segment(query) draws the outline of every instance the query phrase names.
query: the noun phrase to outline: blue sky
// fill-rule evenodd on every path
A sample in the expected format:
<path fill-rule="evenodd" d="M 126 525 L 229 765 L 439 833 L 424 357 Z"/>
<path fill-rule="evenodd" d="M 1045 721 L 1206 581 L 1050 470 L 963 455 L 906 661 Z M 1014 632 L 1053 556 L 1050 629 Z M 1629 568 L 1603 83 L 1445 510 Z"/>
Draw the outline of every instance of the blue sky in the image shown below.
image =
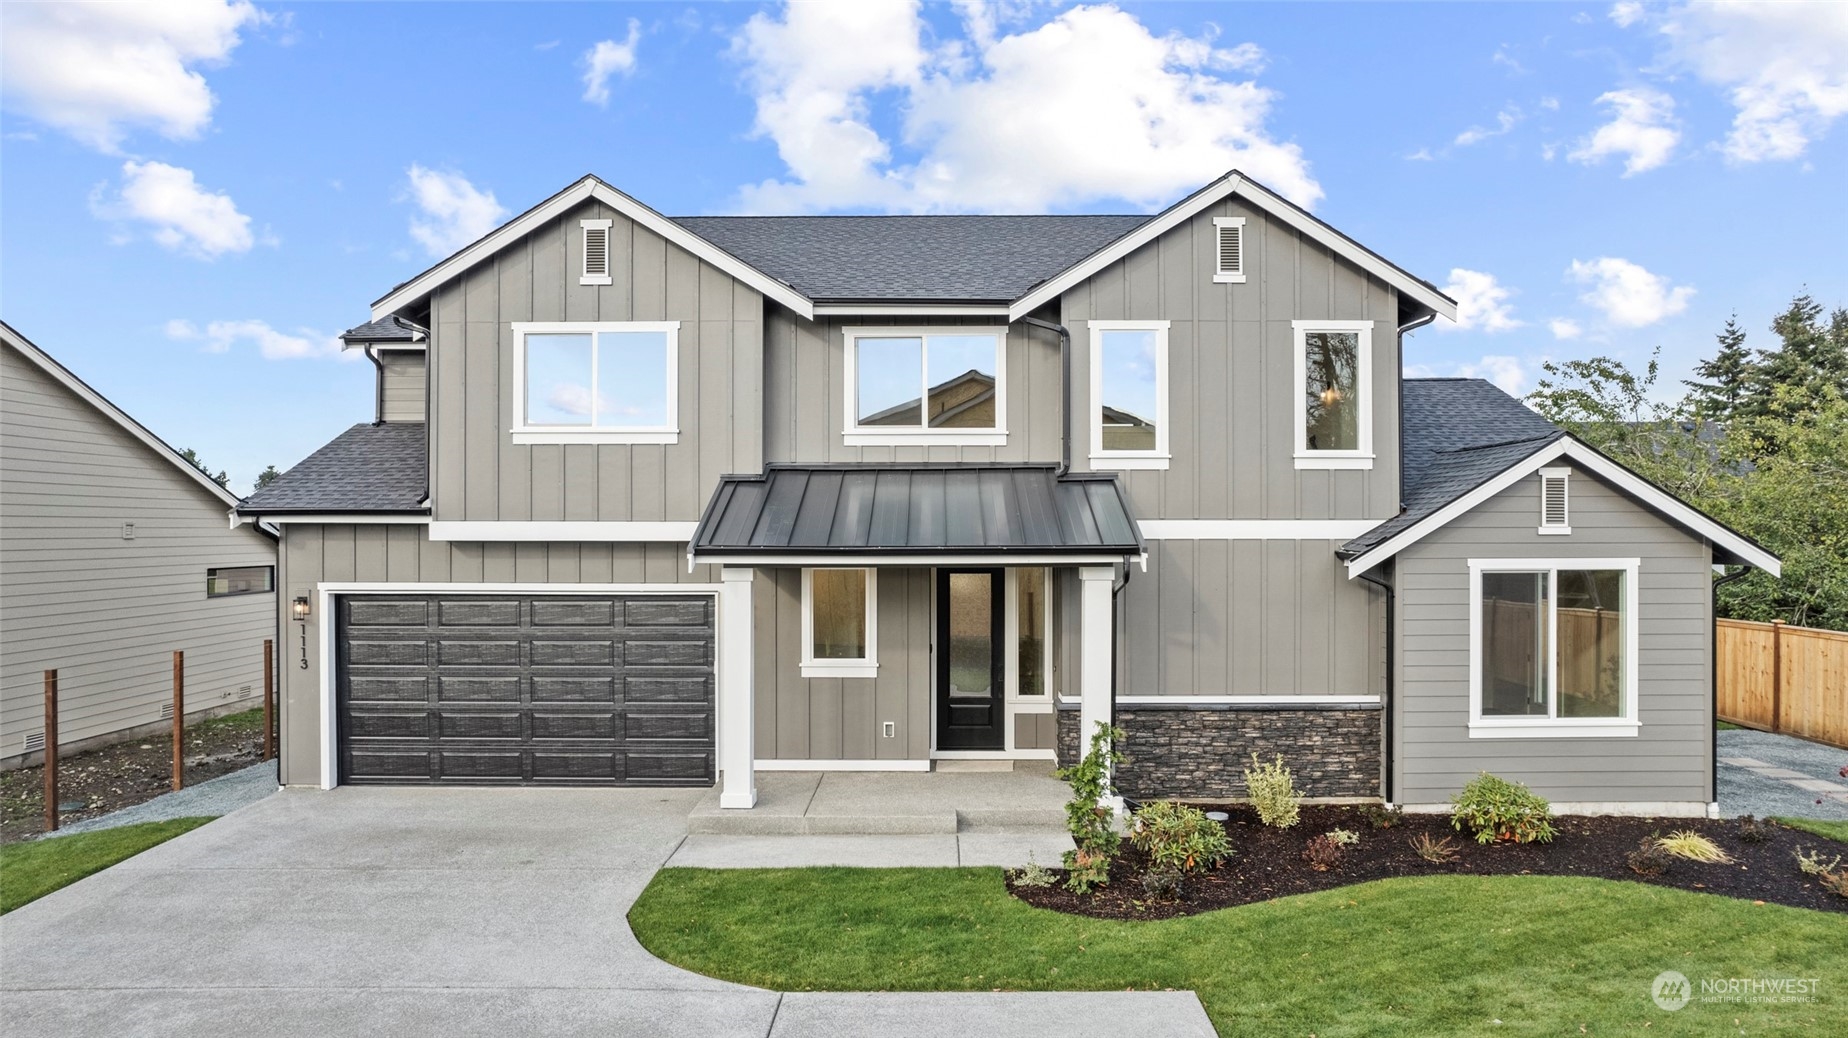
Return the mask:
<path fill-rule="evenodd" d="M 286 467 L 371 411 L 370 365 L 331 349 L 332 335 L 366 319 L 368 303 L 451 248 L 591 171 L 668 214 L 816 211 L 1155 211 L 1231 166 L 1241 167 L 1391 259 L 1462 297 L 1463 324 L 1417 332 L 1406 353 L 1415 373 L 1479 373 L 1517 391 L 1531 389 L 1542 360 L 1608 353 L 1639 362 L 1660 345 L 1667 377 L 1683 377 L 1734 311 L 1761 345 L 1769 317 L 1803 287 L 1829 306 L 1848 305 L 1848 6 L 1701 4 L 906 4 L 227 4 L 5 5 L 0 87 L 0 315 L 172 443 L 196 448 L 243 492 L 265 463 Z"/>

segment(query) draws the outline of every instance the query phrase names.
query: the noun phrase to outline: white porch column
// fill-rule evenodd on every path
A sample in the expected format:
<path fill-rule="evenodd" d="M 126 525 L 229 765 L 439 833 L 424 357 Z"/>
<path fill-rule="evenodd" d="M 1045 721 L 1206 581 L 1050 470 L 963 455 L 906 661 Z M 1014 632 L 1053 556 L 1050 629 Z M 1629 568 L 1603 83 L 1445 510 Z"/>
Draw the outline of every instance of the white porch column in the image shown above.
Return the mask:
<path fill-rule="evenodd" d="M 1109 724 L 1111 716 L 1111 688 L 1114 665 L 1112 589 L 1115 574 L 1112 566 L 1088 566 L 1079 568 L 1080 586 L 1080 654 L 1078 682 L 1081 704 L 1078 754 L 1081 758 L 1087 751 L 1099 724 Z"/>
<path fill-rule="evenodd" d="M 755 570 L 749 567 L 723 567 L 721 571 L 722 587 L 718 598 L 717 733 L 718 766 L 721 780 L 720 807 L 724 809 L 750 809 L 756 802 L 754 775 L 754 611 L 752 597 Z"/>

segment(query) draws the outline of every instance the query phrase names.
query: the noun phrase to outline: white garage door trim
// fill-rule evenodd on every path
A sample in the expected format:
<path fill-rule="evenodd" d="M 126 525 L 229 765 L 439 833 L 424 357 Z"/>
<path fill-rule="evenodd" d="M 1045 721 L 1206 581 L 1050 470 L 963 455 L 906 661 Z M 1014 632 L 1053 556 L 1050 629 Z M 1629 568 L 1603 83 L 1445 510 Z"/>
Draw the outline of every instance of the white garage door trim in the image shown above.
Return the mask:
<path fill-rule="evenodd" d="M 337 639 L 333 627 L 333 601 L 336 596 L 372 594 L 446 594 L 594 595 L 610 596 L 711 594 L 715 599 L 716 653 L 723 654 L 726 635 L 723 614 L 717 609 L 716 598 L 723 585 L 707 583 L 665 584 L 410 583 L 404 582 L 328 582 L 315 585 L 314 611 L 318 619 L 319 694 L 321 750 L 320 789 L 332 789 L 338 784 L 338 729 L 334 653 Z M 722 729 L 724 702 L 722 668 L 715 673 L 715 723 L 715 729 Z"/>

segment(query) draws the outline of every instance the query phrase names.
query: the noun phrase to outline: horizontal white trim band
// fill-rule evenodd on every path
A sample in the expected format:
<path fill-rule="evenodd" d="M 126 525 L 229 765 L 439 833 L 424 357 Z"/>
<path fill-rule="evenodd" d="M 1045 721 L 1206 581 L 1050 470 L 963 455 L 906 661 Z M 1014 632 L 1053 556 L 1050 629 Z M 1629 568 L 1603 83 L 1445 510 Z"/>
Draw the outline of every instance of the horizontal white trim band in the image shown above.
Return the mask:
<path fill-rule="evenodd" d="M 1006 430 L 959 433 L 909 432 L 873 432 L 862 430 L 848 430 L 842 433 L 844 444 L 848 446 L 892 446 L 921 447 L 936 446 L 1005 446 L 1007 442 Z"/>
<path fill-rule="evenodd" d="M 1018 760 L 1056 760 L 1056 751 L 1051 749 L 1018 749 L 1010 751 L 931 751 L 931 760 L 958 761 L 987 760 L 1003 761 Z"/>
<path fill-rule="evenodd" d="M 324 582 L 314 586 L 323 594 L 381 593 L 400 594 L 429 593 L 452 594 L 570 594 L 574 595 L 649 594 L 665 595 L 688 594 L 713 594 L 722 590 L 722 585 L 709 583 L 655 583 L 649 584 L 627 583 L 556 583 L 552 584 L 527 582 L 507 583 L 365 582 Z"/>
<path fill-rule="evenodd" d="M 593 430 L 514 430 L 510 432 L 511 443 L 519 445 L 607 444 L 618 445 L 673 445 L 679 442 L 679 431 L 675 429 L 628 432 Z"/>
<path fill-rule="evenodd" d="M 757 759 L 752 763 L 755 771 L 889 771 L 928 772 L 931 768 L 930 760 L 869 760 L 865 759 L 845 760 Z"/>
<path fill-rule="evenodd" d="M 986 555 L 951 554 L 797 555 L 716 555 L 689 553 L 691 565 L 710 564 L 725 567 L 835 567 L 922 568 L 948 566 L 1108 566 L 1141 556 L 1119 554 L 1079 555 L 990 554 Z"/>
<path fill-rule="evenodd" d="M 685 543 L 690 541 L 698 525 L 696 521 L 430 521 L 429 537 L 433 541 L 457 541 L 646 542 Z"/>
<path fill-rule="evenodd" d="M 1363 534 L 1386 520 L 1380 519 L 1340 520 L 1240 520 L 1218 519 L 1145 519 L 1137 521 L 1143 537 L 1149 540 L 1349 540 Z"/>
<path fill-rule="evenodd" d="M 432 520 L 426 515 L 403 514 L 330 513 L 286 514 L 278 515 L 268 514 L 258 517 L 264 523 L 276 525 L 427 525 Z"/>

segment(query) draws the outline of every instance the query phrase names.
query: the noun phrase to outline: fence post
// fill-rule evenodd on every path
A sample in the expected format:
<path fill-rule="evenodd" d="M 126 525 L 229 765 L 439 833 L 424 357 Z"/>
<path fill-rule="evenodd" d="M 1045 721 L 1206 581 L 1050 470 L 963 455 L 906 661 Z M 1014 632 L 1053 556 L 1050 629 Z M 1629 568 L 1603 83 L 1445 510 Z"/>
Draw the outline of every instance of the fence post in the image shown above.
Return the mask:
<path fill-rule="evenodd" d="M 172 711 L 172 789 L 177 792 L 184 787 L 183 765 L 184 685 L 184 664 L 182 651 L 174 651 L 172 665 L 173 706 Z"/>
<path fill-rule="evenodd" d="M 267 761 L 273 759 L 275 752 L 273 717 L 274 681 L 274 642 L 266 638 L 263 643 L 264 693 L 262 717 L 263 725 L 263 743 L 262 760 Z"/>
<path fill-rule="evenodd" d="M 1777 734 L 1781 729 L 1782 684 L 1781 635 L 1784 624 L 1783 620 L 1773 620 L 1773 665 L 1770 731 Z"/>
<path fill-rule="evenodd" d="M 44 832 L 55 832 L 59 825 L 58 728 L 57 700 L 58 696 L 58 672 L 54 669 L 46 669 L 43 674 L 44 686 Z"/>

